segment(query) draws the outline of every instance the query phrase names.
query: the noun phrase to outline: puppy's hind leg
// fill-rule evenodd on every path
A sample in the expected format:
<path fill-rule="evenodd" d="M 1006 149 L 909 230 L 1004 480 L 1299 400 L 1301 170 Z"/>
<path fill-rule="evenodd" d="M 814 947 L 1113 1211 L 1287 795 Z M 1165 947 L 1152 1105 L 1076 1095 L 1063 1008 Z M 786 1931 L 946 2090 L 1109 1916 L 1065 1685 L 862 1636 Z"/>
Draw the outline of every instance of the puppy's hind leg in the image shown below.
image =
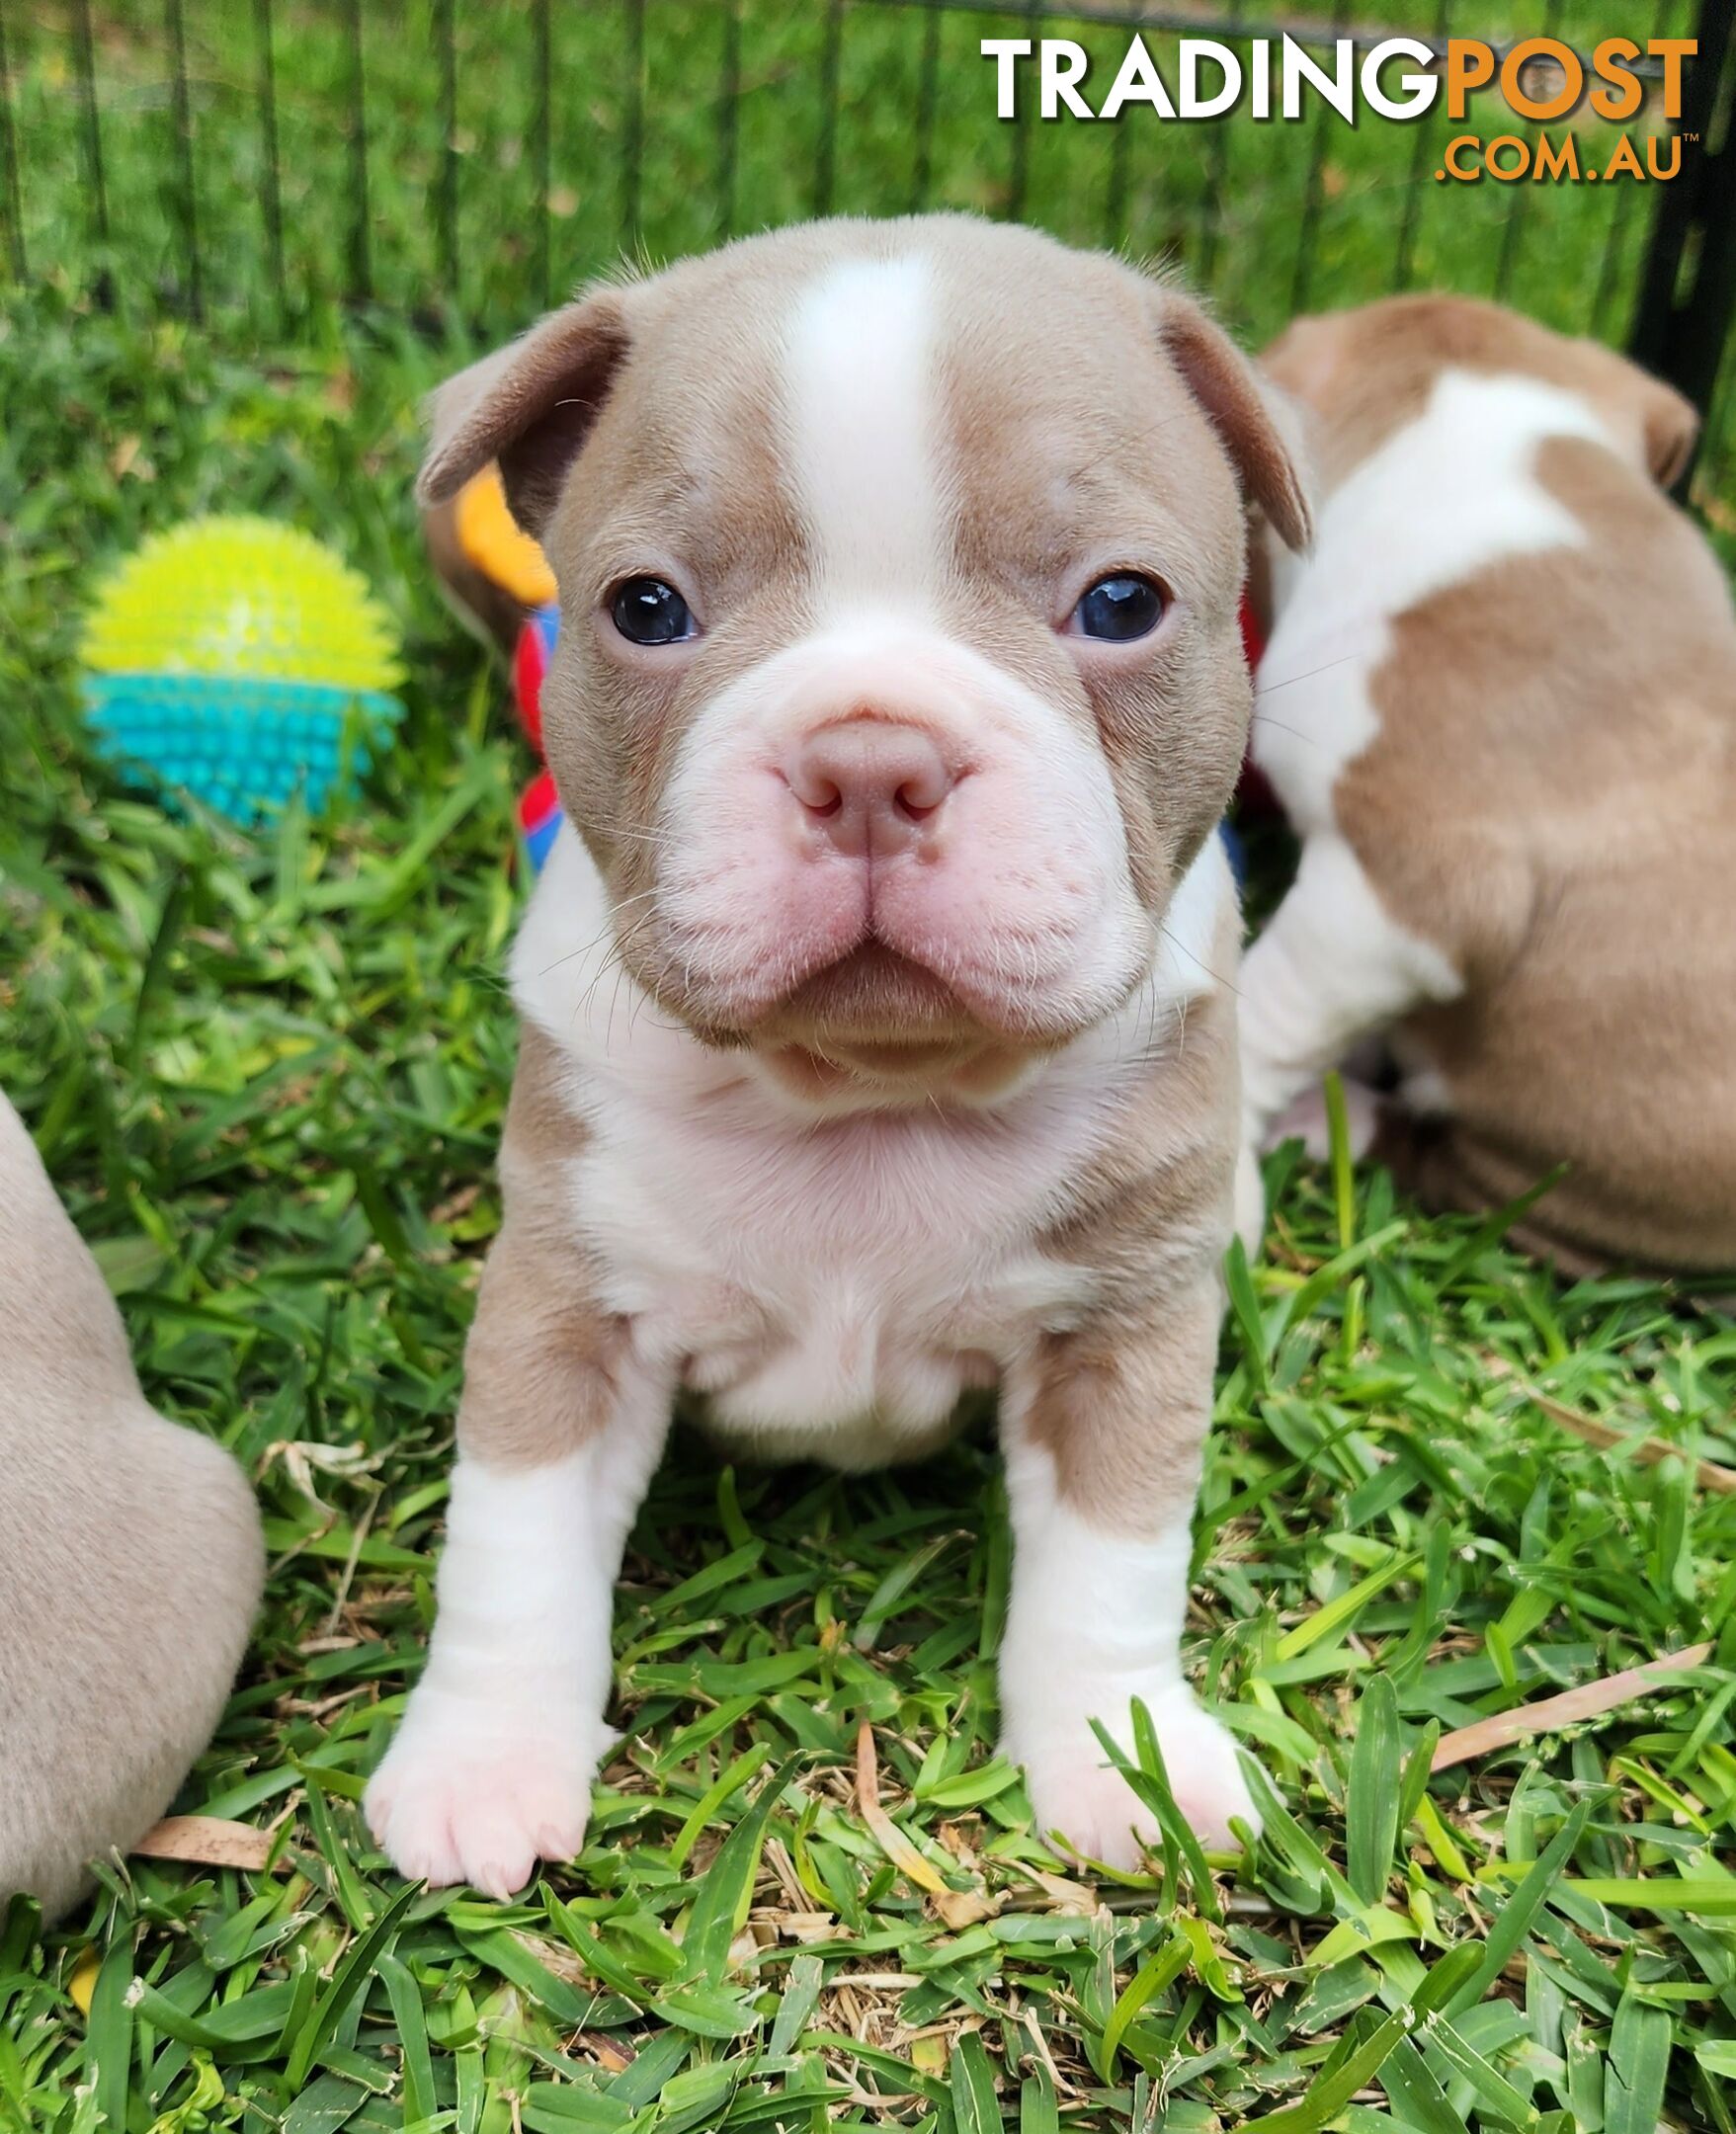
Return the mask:
<path fill-rule="evenodd" d="M 1249 1138 L 1257 1147 L 1267 1141 L 1291 1105 L 1360 1040 L 1388 1026 L 1424 1003 L 1449 1001 L 1463 991 L 1463 979 L 1444 952 L 1391 918 L 1349 843 L 1334 835 L 1314 835 L 1305 840 L 1295 881 L 1272 920 L 1244 958 L 1239 988 L 1244 1114 Z"/>
<path fill-rule="evenodd" d="M 615 1738 L 603 1718 L 611 1684 L 613 1594 L 626 1537 L 668 1431 L 670 1390 L 635 1361 L 622 1329 L 593 1313 L 567 1283 L 565 1263 L 519 1247 L 510 1217 L 491 1257 L 466 1356 L 466 1378 L 430 1654 L 397 1736 L 367 1790 L 366 1811 L 374 1836 L 402 1873 L 438 1884 L 464 1882 L 504 1898 L 528 1881 L 537 1857 L 568 1859 L 583 1843 L 594 1771 Z"/>

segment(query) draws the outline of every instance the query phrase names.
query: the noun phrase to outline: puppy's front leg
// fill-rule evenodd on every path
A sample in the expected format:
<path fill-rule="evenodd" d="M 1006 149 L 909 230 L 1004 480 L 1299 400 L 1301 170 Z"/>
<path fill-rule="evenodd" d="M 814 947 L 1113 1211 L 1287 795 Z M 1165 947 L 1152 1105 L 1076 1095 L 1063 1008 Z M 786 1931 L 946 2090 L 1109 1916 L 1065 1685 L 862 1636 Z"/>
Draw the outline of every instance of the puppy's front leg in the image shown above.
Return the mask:
<path fill-rule="evenodd" d="M 1362 1038 L 1388 1026 L 1425 1002 L 1450 1000 L 1463 990 L 1462 978 L 1443 950 L 1393 920 L 1351 847 L 1337 835 L 1315 834 L 1305 839 L 1295 881 L 1243 961 L 1239 988 L 1244 1108 L 1249 1137 L 1257 1146 L 1291 1105 Z"/>
<path fill-rule="evenodd" d="M 1189 1590 L 1191 1531 L 1220 1310 L 1214 1276 L 1167 1308 L 1163 1323 L 1128 1333 L 1102 1325 L 1048 1340 L 1033 1364 L 1008 1384 L 1003 1431 L 1014 1540 L 1012 1589 L 999 1668 L 1004 1752 L 1025 1765 L 1037 1831 L 1060 1830 L 1083 1854 L 1125 1868 L 1137 1863 L 1140 1843 L 1156 1837 L 1156 1821 L 1114 1768 L 1090 1727 L 1095 1717 L 1124 1749 L 1132 1749 L 1130 1706 L 1136 1697 L 1149 1707 L 1177 1803 L 1205 1842 L 1232 1845 L 1231 1817 L 1259 1827 L 1231 1739 L 1198 1704 L 1182 1674 L 1180 1646 Z"/>
<path fill-rule="evenodd" d="M 610 1689 L 612 1601 L 625 1539 L 665 1440 L 671 1393 L 632 1357 L 624 1330 L 574 1294 L 572 1259 L 532 1244 L 509 1212 L 507 1224 L 491 1254 L 466 1354 L 466 1376 L 431 1651 L 398 1734 L 367 1791 L 370 1828 L 402 1873 L 438 1884 L 465 1882 L 503 1898 L 528 1881 L 537 1856 L 565 1860 L 582 1845 L 595 1769 L 614 1738 L 603 1717 Z"/>

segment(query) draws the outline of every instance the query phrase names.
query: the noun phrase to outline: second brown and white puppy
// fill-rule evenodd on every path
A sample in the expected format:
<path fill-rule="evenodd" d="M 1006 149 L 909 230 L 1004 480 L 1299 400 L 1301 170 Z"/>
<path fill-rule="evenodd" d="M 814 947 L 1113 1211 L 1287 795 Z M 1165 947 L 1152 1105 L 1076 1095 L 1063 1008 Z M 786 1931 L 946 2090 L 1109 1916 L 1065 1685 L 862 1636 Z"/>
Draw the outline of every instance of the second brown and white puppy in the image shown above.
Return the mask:
<path fill-rule="evenodd" d="M 55 1195 L 23 1120 L 0 1096 L 0 1915 L 15 1892 L 33 1893 L 53 1919 L 77 1898 L 90 1858 L 131 1846 L 162 1813 L 218 1723 L 260 1596 L 265 1559 L 259 1515 L 247 1478 L 218 1444 L 158 1415 L 146 1404 L 127 1350 L 120 1314 L 98 1267 Z"/>
<path fill-rule="evenodd" d="M 373 1830 L 404 1872 L 505 1892 L 580 1845 L 606 1727 L 613 1584 L 679 1387 L 705 1395 L 715 1427 L 751 1449 L 856 1467 L 918 1455 L 945 1436 L 966 1388 L 999 1383 L 1016 1556 L 1000 1668 L 1005 1747 L 1027 1766 L 1036 1819 L 1097 1856 L 1127 1862 L 1152 1824 L 1092 1736 L 1094 1716 L 1126 1740 L 1131 1699 L 1149 1703 L 1185 1812 L 1214 1839 L 1252 1810 L 1230 1739 L 1199 1708 L 1180 1669 L 1193 1508 L 1211 1386 L 1239 1142 L 1232 1005 L 1237 900 L 1214 829 L 1238 772 L 1251 698 L 1236 626 L 1247 494 L 1298 541 L 1307 521 L 1289 461 L 1242 358 L 1178 291 L 1027 231 L 941 218 L 791 229 L 584 298 L 446 389 L 422 488 L 435 501 L 497 456 L 517 515 L 543 542 L 562 591 L 560 644 L 543 692 L 545 745 L 570 822 L 541 878 L 513 958 L 524 1041 L 501 1159 L 506 1207 L 471 1335 L 435 1632 L 426 1672 L 367 1799 Z"/>
<path fill-rule="evenodd" d="M 1389 1037 L 1404 1077 L 1380 1144 L 1432 1203 L 1499 1207 L 1566 1165 L 1517 1234 L 1572 1270 L 1619 1261 L 1690 1270 L 1736 1267 L 1736 623 L 1726 578 L 1693 524 L 1662 494 L 1691 450 L 1695 417 L 1682 397 L 1610 352 L 1470 299 L 1427 296 L 1297 322 L 1267 355 L 1270 373 L 1308 409 L 1320 490 L 1318 540 L 1306 564 L 1275 561 L 1276 623 L 1261 669 L 1252 749 L 1303 838 L 1297 880 L 1243 967 L 1244 1081 L 1254 1133 L 1281 1132 L 1290 1103 L 1370 1032 Z"/>

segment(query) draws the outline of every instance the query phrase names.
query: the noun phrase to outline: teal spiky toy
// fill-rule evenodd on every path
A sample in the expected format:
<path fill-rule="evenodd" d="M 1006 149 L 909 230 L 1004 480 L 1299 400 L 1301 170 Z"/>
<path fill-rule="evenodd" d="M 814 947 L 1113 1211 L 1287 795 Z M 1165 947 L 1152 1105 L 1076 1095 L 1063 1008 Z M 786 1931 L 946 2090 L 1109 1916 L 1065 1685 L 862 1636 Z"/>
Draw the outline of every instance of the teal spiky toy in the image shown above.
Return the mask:
<path fill-rule="evenodd" d="M 391 690 L 402 677 L 391 620 L 360 575 L 310 535 L 260 517 L 202 518 L 148 539 L 104 585 L 86 627 L 82 648 L 88 717 L 104 753 L 242 823 L 254 823 L 299 791 L 310 810 L 319 811 L 334 790 L 351 791 L 403 710 Z"/>

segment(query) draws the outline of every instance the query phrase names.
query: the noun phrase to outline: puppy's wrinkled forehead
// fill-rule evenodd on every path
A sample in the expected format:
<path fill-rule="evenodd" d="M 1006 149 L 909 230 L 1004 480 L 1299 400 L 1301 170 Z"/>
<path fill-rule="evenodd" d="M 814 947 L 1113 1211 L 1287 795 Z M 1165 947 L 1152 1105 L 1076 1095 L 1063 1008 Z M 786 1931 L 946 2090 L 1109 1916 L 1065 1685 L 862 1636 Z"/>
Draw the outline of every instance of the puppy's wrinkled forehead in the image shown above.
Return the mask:
<path fill-rule="evenodd" d="M 1282 453 L 1266 451 L 1256 388 L 1228 344 L 1186 298 L 1105 257 L 1075 252 L 1033 232 L 946 216 L 885 223 L 830 222 L 748 240 L 638 283 L 598 291 L 452 387 L 439 407 L 425 494 L 498 448 L 516 508 L 563 565 L 592 582 L 609 570 L 648 568 L 677 539 L 696 551 L 677 560 L 725 580 L 799 569 L 816 598 L 931 598 L 951 581 L 988 573 L 1027 595 L 1103 534 L 1133 535 L 1206 579 L 1234 573 L 1240 538 L 1238 480 L 1294 535 L 1306 522 Z M 583 479 L 567 480 L 583 441 Z"/>
<path fill-rule="evenodd" d="M 797 558 L 817 606 L 875 598 L 930 602 L 947 583 L 988 566 L 1035 579 L 1128 515 L 1185 569 L 1189 550 L 1219 566 L 1240 535 L 1235 476 L 1206 417 L 1165 357 L 1148 304 L 1149 287 L 1113 262 L 1076 255 L 1029 234 L 924 224 L 828 231 L 829 241 L 738 249 L 676 271 L 637 294 L 634 347 L 600 425 L 574 520 L 626 535 L 641 511 L 666 513 L 666 527 L 702 548 L 713 569 L 731 559 L 760 572 Z"/>

